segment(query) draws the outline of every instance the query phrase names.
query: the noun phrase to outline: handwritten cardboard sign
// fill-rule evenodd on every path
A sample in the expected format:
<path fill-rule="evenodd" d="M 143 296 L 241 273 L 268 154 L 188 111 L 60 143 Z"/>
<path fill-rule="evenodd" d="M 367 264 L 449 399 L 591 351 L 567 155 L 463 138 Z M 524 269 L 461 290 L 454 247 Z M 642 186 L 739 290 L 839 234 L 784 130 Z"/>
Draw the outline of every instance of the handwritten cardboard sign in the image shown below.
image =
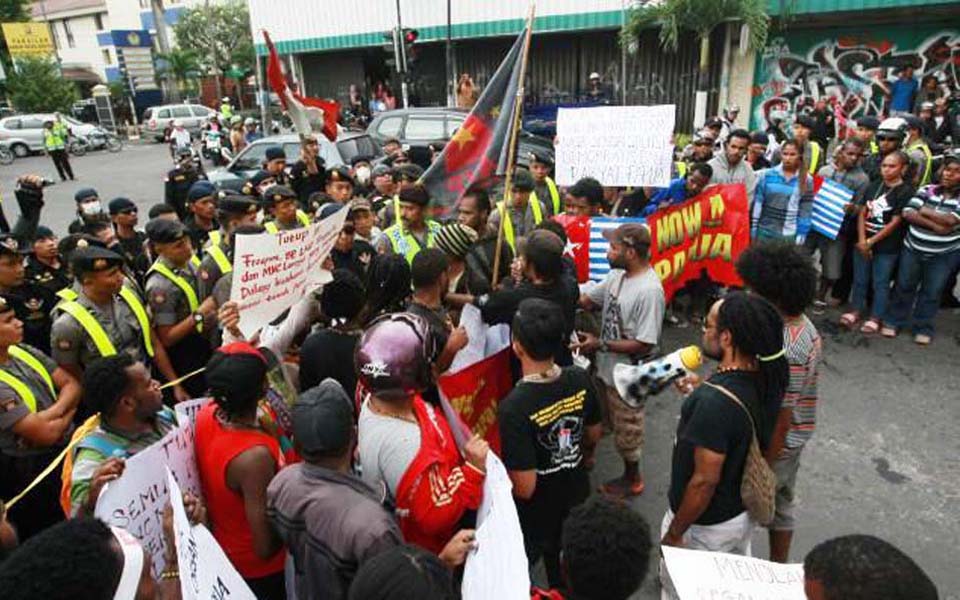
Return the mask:
<path fill-rule="evenodd" d="M 706 598 L 746 598 L 786 600 L 805 600 L 803 564 L 781 564 L 744 556 L 724 553 L 693 550 L 664 546 L 662 550 L 667 568 L 680 600 L 700 600 Z"/>
<path fill-rule="evenodd" d="M 676 105 L 657 105 L 653 106 L 603 106 L 584 108 L 559 108 L 557 117 L 556 182 L 562 185 L 571 185 L 583 177 L 593 177 L 605 186 L 645 186 L 666 187 L 670 181 L 672 157 L 672 137 L 675 121 Z"/>
<path fill-rule="evenodd" d="M 182 600 L 208 599 L 213 600 L 256 600 L 254 595 L 232 564 L 209 530 L 202 524 L 190 525 L 182 500 L 182 493 L 173 474 L 169 469 L 165 469 L 168 487 L 172 498 L 174 533 L 180 577 Z"/>
<path fill-rule="evenodd" d="M 162 514 L 170 495 L 163 465 L 167 466 L 175 476 L 180 487 L 200 497 L 201 487 L 194 451 L 194 432 L 192 424 L 186 423 L 175 428 L 160 440 L 126 460 L 125 468 L 121 477 L 105 486 L 97 502 L 95 515 L 106 523 L 126 530 L 140 541 L 153 560 L 153 573 L 156 578 L 163 569 L 165 544 L 162 533 Z"/>
<path fill-rule="evenodd" d="M 237 236 L 233 267 L 233 276 L 230 300 L 238 303 L 240 314 L 239 329 L 249 338 L 261 328 L 275 319 L 313 289 L 324 282 L 328 276 L 321 266 L 336 242 L 347 215 L 348 210 L 340 210 L 327 218 L 306 228 L 255 235 Z"/>

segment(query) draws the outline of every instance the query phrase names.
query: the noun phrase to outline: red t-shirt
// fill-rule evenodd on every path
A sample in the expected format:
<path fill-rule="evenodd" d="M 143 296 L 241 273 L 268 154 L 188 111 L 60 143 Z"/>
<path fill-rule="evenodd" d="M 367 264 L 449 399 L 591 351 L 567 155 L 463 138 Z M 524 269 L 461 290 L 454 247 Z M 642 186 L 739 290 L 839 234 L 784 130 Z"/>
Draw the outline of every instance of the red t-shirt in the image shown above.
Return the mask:
<path fill-rule="evenodd" d="M 280 550 L 268 560 L 259 559 L 254 550 L 252 532 L 245 512 L 243 498 L 241 494 L 229 488 L 226 481 L 226 470 L 231 460 L 243 452 L 257 446 L 265 446 L 270 452 L 277 464 L 278 469 L 284 465 L 278 442 L 265 432 L 237 430 L 224 427 L 215 416 L 216 402 L 210 402 L 197 414 L 195 434 L 195 449 L 202 489 L 211 525 L 212 533 L 241 576 L 248 579 L 264 577 L 282 571 L 284 567 L 285 549 Z"/>

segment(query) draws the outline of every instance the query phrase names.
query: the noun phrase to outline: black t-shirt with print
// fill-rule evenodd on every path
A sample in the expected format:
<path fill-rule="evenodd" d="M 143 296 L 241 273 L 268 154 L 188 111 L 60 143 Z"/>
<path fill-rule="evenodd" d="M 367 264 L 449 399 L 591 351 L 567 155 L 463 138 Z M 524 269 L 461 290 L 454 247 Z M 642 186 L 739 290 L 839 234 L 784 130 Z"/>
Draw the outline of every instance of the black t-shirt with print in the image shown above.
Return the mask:
<path fill-rule="evenodd" d="M 890 188 L 880 180 L 870 183 L 865 193 L 865 214 L 866 234 L 868 238 L 876 234 L 896 216 L 901 215 L 903 209 L 914 195 L 915 191 L 909 183 L 902 183 L 894 188 Z M 905 223 L 901 223 L 899 227 L 888 236 L 873 246 L 873 252 L 879 254 L 896 254 L 900 252 L 907 227 Z"/>
<path fill-rule="evenodd" d="M 586 427 L 599 423 L 601 417 L 596 391 L 587 373 L 578 367 L 563 368 L 557 380 L 545 383 L 520 381 L 499 405 L 498 418 L 503 462 L 508 470 L 522 471 L 536 469 L 537 481 L 534 495 L 527 501 L 517 499 L 517 506 L 524 535 L 542 539 L 546 532 L 557 527 L 572 507 L 581 503 L 588 497 L 590 489 L 589 478 L 583 463 L 583 441 Z"/>
<path fill-rule="evenodd" d="M 352 399 L 355 393 L 357 380 L 352 358 L 361 332 L 344 332 L 333 329 L 322 329 L 308 335 L 301 347 L 299 367 L 300 379 L 300 389 L 304 391 L 318 385 L 325 379 L 329 377 L 338 381 Z"/>
<path fill-rule="evenodd" d="M 722 392 L 703 383 L 687 397 L 682 404 L 672 457 L 671 478 L 668 496 L 671 510 L 677 511 L 688 483 L 694 472 L 694 451 L 697 446 L 725 455 L 720 480 L 708 507 L 695 523 L 702 525 L 712 525 L 731 519 L 744 511 L 740 493 L 743 470 L 752 435 L 751 423 L 745 411 Z M 724 387 L 735 395 L 756 415 L 758 403 L 753 375 L 736 371 L 716 374 L 708 378 L 711 383 Z M 766 447 L 771 431 L 761 431 L 759 438 L 761 447 Z"/>

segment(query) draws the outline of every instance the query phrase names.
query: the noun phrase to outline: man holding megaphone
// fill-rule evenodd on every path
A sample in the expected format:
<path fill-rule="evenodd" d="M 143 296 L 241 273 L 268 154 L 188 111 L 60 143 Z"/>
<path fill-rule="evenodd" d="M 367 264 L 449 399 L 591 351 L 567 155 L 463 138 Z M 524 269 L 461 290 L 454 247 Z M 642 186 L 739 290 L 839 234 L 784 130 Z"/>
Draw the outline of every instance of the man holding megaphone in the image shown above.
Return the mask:
<path fill-rule="evenodd" d="M 577 331 L 578 341 L 570 347 L 585 354 L 596 353 L 597 375 L 606 388 L 606 397 L 614 428 L 615 445 L 624 462 L 624 473 L 602 485 L 604 493 L 620 497 L 636 496 L 644 491 L 644 483 L 640 463 L 644 437 L 644 410 L 642 405 L 629 405 L 623 401 L 615 386 L 613 371 L 617 364 L 630 364 L 645 360 L 654 353 L 659 343 L 665 308 L 665 294 L 659 278 L 649 262 L 651 239 L 649 229 L 643 224 L 629 223 L 603 232 L 609 243 L 607 258 L 612 269 L 600 284 L 581 297 L 580 304 L 585 309 L 602 308 L 601 336 Z"/>

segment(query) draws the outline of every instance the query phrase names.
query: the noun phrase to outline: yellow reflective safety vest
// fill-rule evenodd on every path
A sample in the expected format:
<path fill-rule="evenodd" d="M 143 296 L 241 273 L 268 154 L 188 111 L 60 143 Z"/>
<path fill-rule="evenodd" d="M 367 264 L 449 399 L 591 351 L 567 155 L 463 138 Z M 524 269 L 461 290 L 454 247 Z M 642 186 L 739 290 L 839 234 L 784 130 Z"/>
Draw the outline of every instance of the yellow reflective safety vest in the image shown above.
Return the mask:
<path fill-rule="evenodd" d="M 223 238 L 219 230 L 209 231 L 208 238 L 211 246 L 219 246 Z"/>
<path fill-rule="evenodd" d="M 55 151 L 65 149 L 66 139 L 65 133 L 60 130 L 55 124 L 52 129 L 43 128 L 44 148 L 48 151 Z"/>
<path fill-rule="evenodd" d="M 810 175 L 816 175 L 817 173 L 820 156 L 822 151 L 821 146 L 817 142 L 810 140 L 808 143 L 811 149 L 811 159 L 810 164 L 808 167 L 808 171 Z"/>
<path fill-rule="evenodd" d="M 400 204 L 399 195 L 395 194 L 393 197 L 393 204 L 394 210 L 395 224 L 399 226 L 401 221 L 401 208 Z"/>
<path fill-rule="evenodd" d="M 515 240 L 515 231 L 509 211 L 505 210 L 503 200 L 496 205 L 499 211 L 503 222 L 504 236 L 511 249 L 516 253 Z M 543 219 L 542 211 L 538 202 L 532 202 L 530 206 L 533 212 L 535 224 L 541 223 Z"/>
<path fill-rule="evenodd" d="M 688 167 L 687 163 L 684 161 L 675 161 L 674 164 L 679 178 L 682 178 L 686 176 Z"/>
<path fill-rule="evenodd" d="M 200 258 L 195 254 L 193 254 L 190 259 L 190 263 L 195 267 L 199 267 L 199 266 L 201 262 Z"/>
<path fill-rule="evenodd" d="M 24 363 L 31 369 L 37 373 L 46 384 L 54 400 L 56 399 L 56 392 L 51 375 L 41 362 L 27 351 L 14 345 L 8 348 L 9 355 L 14 358 Z M 5 383 L 13 389 L 32 413 L 37 413 L 37 400 L 30 387 L 19 378 L 8 372 L 0 369 L 0 382 Z"/>
<path fill-rule="evenodd" d="M 412 260 L 422 249 L 416 238 L 411 234 L 404 232 L 400 223 L 389 227 L 384 232 L 391 244 L 392 250 L 396 253 L 404 256 L 408 263 L 412 265 Z M 431 248 L 435 246 L 435 238 L 439 231 L 442 225 L 431 220 L 426 222 L 428 229 L 426 243 L 426 248 Z"/>
<path fill-rule="evenodd" d="M 151 267 L 147 273 L 156 272 L 176 285 L 184 294 L 187 300 L 191 313 L 195 313 L 199 306 L 199 302 L 196 290 L 193 287 L 188 281 L 173 271 L 158 259 Z M 202 332 L 202 322 L 196 322 L 196 328 L 198 332 Z"/>
<path fill-rule="evenodd" d="M 931 177 L 933 156 L 925 141 L 919 140 L 908 147 L 907 152 L 919 149 L 922 151 L 925 157 L 925 167 L 918 183 L 918 187 L 926 185 L 930 183 Z"/>
<path fill-rule="evenodd" d="M 220 246 L 216 245 L 217 246 L 212 246 L 207 249 L 207 253 L 212 257 L 223 275 L 227 274 L 232 272 L 232 264 L 226 254 Z"/>
<path fill-rule="evenodd" d="M 309 216 L 301 210 L 296 210 L 296 217 L 302 227 L 308 227 L 311 223 Z M 275 234 L 279 232 L 279 228 L 275 220 L 264 223 L 265 230 L 269 233 Z"/>
<path fill-rule="evenodd" d="M 869 152 L 872 156 L 873 155 L 879 154 L 879 147 L 875 139 L 871 139 L 869 143 Z"/>
<path fill-rule="evenodd" d="M 91 339 L 102 357 L 117 355 L 117 350 L 104 329 L 88 309 L 75 300 L 79 297 L 73 289 L 65 288 L 56 294 L 65 300 L 57 306 L 62 310 L 73 317 L 80 325 Z M 141 333 L 145 350 L 150 358 L 154 358 L 154 349 L 150 333 L 151 329 L 146 310 L 135 292 L 124 286 L 120 290 L 119 295 L 127 304 L 133 313 L 141 329 Z"/>
<path fill-rule="evenodd" d="M 553 208 L 553 214 L 557 215 L 561 214 L 561 208 L 559 191 L 554 181 L 551 177 L 546 177 L 545 181 L 550 197 Z M 539 200 L 535 190 L 531 195 L 531 198 L 535 203 Z"/>

